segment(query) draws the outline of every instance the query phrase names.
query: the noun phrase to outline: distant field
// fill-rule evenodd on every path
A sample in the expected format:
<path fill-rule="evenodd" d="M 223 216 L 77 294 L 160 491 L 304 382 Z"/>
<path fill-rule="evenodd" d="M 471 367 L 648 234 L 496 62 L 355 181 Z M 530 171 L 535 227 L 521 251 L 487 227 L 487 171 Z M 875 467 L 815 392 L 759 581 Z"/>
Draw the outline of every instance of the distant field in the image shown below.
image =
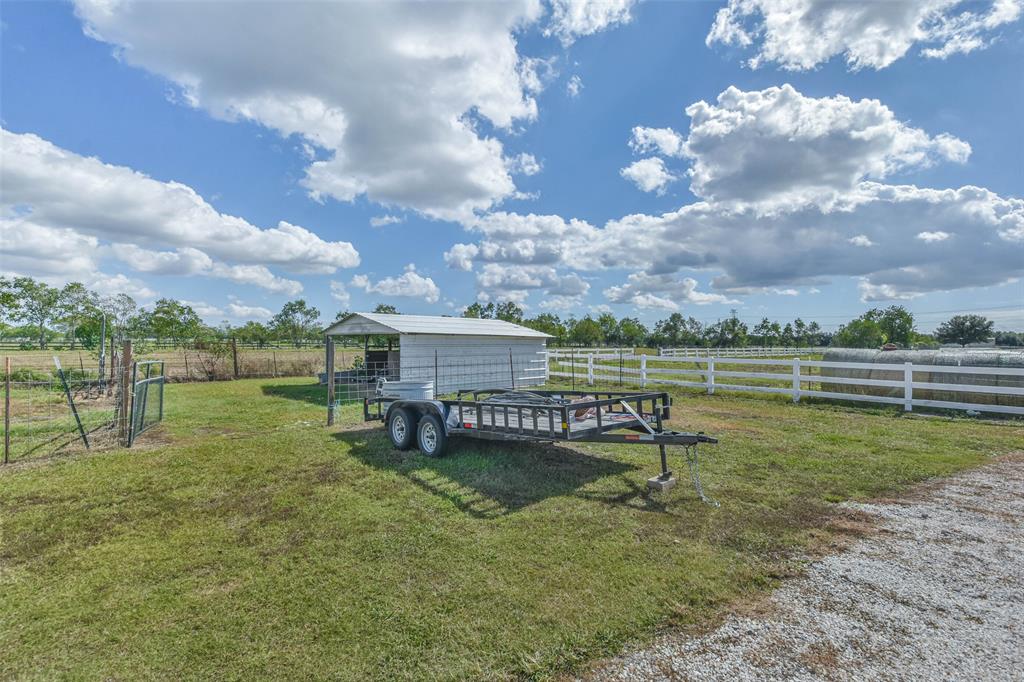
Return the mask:
<path fill-rule="evenodd" d="M 239 377 L 311 376 L 324 370 L 325 354 L 323 349 L 296 349 L 292 348 L 260 349 L 238 348 Z M 206 352 L 189 349 L 170 349 L 148 350 L 142 345 L 136 349 L 135 358 L 139 360 L 163 360 L 168 377 L 172 380 L 204 380 L 210 378 L 228 378 L 233 376 L 233 364 L 230 355 L 213 358 Z M 53 356 L 58 357 L 63 367 L 95 373 L 98 367 L 99 352 L 90 350 L 28 351 L 15 350 L 0 353 L 0 357 L 9 356 L 15 369 L 24 368 L 49 372 L 54 369 Z M 340 368 L 349 367 L 355 358 L 362 356 L 362 348 L 336 348 L 336 366 Z"/>
<path fill-rule="evenodd" d="M 905 417 L 896 411 L 793 404 L 773 397 L 692 396 L 678 391 L 671 426 L 716 434 L 722 442 L 705 450 L 705 487 L 722 507 L 702 505 L 687 483 L 681 454 L 670 455 L 682 483 L 667 494 L 648 493 L 644 480 L 657 471 L 656 449 L 623 445 L 519 446 L 466 442 L 439 460 L 392 450 L 381 428 L 363 425 L 357 404 L 344 407 L 337 428 L 324 428 L 326 391 L 306 378 L 169 385 L 166 423 L 141 438 L 137 447 L 0 468 L 0 614 L 0 678 L 181 678 L 484 679 L 549 678 L 653 637 L 660 627 L 703 627 L 800 570 L 800 553 L 827 548 L 857 527 L 833 502 L 895 494 L 912 483 L 980 464 L 1021 447 L 1024 424 Z"/>

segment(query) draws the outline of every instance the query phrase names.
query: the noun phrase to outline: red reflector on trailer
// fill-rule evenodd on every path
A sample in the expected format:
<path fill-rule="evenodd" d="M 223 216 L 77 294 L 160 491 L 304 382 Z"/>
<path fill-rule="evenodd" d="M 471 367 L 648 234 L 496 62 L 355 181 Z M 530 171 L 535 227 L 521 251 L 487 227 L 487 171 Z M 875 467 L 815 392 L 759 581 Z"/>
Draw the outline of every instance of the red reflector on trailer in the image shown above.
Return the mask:
<path fill-rule="evenodd" d="M 464 426 L 465 429 L 472 429 L 473 427 L 474 426 L 470 423 L 465 423 Z"/>
<path fill-rule="evenodd" d="M 627 440 L 635 441 L 640 439 L 639 435 L 626 434 L 624 437 Z"/>

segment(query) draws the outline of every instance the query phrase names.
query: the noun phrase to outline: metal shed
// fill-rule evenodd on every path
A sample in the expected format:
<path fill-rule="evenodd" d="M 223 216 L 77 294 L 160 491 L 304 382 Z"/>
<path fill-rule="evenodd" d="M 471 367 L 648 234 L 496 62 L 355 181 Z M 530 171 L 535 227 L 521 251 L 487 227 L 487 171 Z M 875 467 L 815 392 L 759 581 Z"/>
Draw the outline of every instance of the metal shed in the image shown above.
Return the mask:
<path fill-rule="evenodd" d="M 442 394 L 468 389 L 499 388 L 516 388 L 541 385 L 547 381 L 546 341 L 550 335 L 502 320 L 395 314 L 353 313 L 329 327 L 325 333 L 330 341 L 337 337 L 356 337 L 364 340 L 363 373 L 336 373 L 336 382 L 343 383 L 351 379 L 370 383 L 381 377 L 394 381 L 433 381 L 435 393 Z M 371 339 L 387 342 L 386 349 L 371 349 Z"/>

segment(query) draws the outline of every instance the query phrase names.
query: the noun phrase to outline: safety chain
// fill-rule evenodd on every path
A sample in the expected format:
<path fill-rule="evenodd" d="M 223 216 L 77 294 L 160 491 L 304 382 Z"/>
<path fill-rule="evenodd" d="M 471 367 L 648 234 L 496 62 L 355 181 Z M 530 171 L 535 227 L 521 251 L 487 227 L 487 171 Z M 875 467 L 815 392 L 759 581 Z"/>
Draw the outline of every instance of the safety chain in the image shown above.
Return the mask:
<path fill-rule="evenodd" d="M 720 507 L 719 502 L 707 496 L 704 492 L 700 477 L 699 466 L 699 457 L 697 444 L 693 444 L 684 446 L 692 481 L 695 489 L 700 499 L 705 503 L 715 507 Z"/>

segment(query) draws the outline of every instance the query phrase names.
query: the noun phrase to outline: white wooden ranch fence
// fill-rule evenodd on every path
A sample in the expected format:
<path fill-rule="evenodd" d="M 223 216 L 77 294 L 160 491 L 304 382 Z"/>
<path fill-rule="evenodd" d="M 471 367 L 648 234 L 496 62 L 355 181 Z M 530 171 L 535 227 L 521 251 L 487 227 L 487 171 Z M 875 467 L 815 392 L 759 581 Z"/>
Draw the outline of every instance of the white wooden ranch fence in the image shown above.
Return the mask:
<path fill-rule="evenodd" d="M 626 356 L 630 356 L 635 352 L 635 348 L 630 347 L 614 348 L 602 348 L 580 347 L 578 348 L 555 348 L 547 350 L 549 358 L 562 358 L 583 357 L 590 355 L 613 357 L 618 358 L 619 354 Z"/>
<path fill-rule="evenodd" d="M 689 359 L 692 364 L 705 366 L 696 368 L 651 366 L 652 362 L 666 362 L 665 358 L 632 355 L 628 356 L 608 355 L 600 356 L 591 354 L 574 362 L 552 357 L 551 377 L 575 377 L 578 381 L 592 384 L 596 381 L 620 382 L 646 388 L 650 383 L 703 388 L 711 395 L 717 390 L 787 394 L 797 403 L 803 396 L 850 401 L 862 401 L 903 405 L 905 411 L 911 411 L 915 406 L 1024 415 L 1024 406 L 921 399 L 913 397 L 915 390 L 992 394 L 1019 398 L 1024 405 L 1024 368 L 955 366 L 916 364 L 908 362 L 895 364 L 791 359 L 724 358 L 720 357 Z M 945 375 L 967 375 L 975 377 L 1022 377 L 1020 386 L 916 381 L 914 373 L 933 373 Z M 820 374 L 821 368 L 893 371 L 902 372 L 903 380 L 891 380 L 825 375 Z M 807 383 L 883 387 L 902 390 L 899 396 L 839 392 L 814 389 Z M 766 385 L 719 383 L 717 378 L 773 380 L 787 385 Z M 764 366 L 771 369 L 763 371 L 720 370 L 715 364 L 730 366 Z M 639 361 L 638 366 L 625 366 L 623 361 Z M 617 364 L 600 364 L 600 360 L 614 360 Z"/>
<path fill-rule="evenodd" d="M 659 357 L 679 357 L 683 358 L 700 357 L 763 357 L 800 356 L 820 354 L 824 352 L 825 347 L 782 347 L 753 346 L 749 347 L 719 348 L 695 347 L 660 348 Z"/>

